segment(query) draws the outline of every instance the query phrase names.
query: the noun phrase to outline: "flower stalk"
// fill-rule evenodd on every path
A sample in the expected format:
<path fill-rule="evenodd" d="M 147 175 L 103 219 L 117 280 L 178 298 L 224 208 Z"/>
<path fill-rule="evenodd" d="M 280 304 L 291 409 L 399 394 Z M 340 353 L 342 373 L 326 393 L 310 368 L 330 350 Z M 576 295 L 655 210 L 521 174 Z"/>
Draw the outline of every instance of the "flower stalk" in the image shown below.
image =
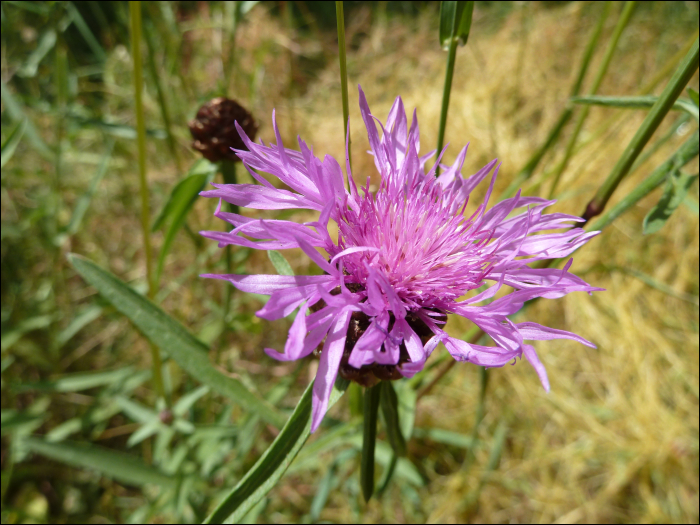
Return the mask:
<path fill-rule="evenodd" d="M 141 1 L 130 1 L 129 6 L 130 12 L 131 42 L 133 65 L 134 98 L 136 117 L 138 157 L 138 165 L 140 188 L 141 212 L 141 222 L 146 264 L 146 275 L 148 286 L 148 296 L 152 301 L 155 296 L 155 284 L 153 276 L 153 265 L 150 235 L 150 219 L 148 186 L 146 172 L 146 145 L 145 122 L 142 96 L 143 86 L 141 44 L 142 25 L 141 14 Z M 159 348 L 151 343 L 152 370 L 154 386 L 159 396 L 165 399 L 166 398 L 162 377 L 162 361 Z"/>
<path fill-rule="evenodd" d="M 342 103 L 343 111 L 343 123 L 344 135 L 347 145 L 347 152 L 348 162 L 350 166 L 352 165 L 351 158 L 351 141 L 348 136 L 349 130 L 349 109 L 348 86 L 347 75 L 346 52 L 345 30 L 344 23 L 344 7 L 342 1 L 336 1 L 336 10 L 337 24 L 339 59 L 341 82 Z"/>

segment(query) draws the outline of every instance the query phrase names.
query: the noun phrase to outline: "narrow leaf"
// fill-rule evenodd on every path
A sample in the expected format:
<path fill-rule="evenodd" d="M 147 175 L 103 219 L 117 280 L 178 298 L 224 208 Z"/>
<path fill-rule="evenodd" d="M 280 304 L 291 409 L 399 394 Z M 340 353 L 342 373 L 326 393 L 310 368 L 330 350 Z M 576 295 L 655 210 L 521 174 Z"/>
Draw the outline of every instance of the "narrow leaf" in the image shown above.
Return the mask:
<path fill-rule="evenodd" d="M 0 163 L 0 167 L 4 167 L 7 162 L 11 159 L 14 154 L 15 150 L 23 135 L 26 127 L 27 120 L 23 119 L 17 123 L 11 132 L 10 132 L 2 146 Z"/>
<path fill-rule="evenodd" d="M 692 88 L 688 87 L 687 90 L 688 93 L 690 98 L 696 107 L 700 106 L 698 90 L 697 91 Z"/>
<path fill-rule="evenodd" d="M 205 173 L 196 173 L 188 176 L 176 184 L 166 204 L 156 220 L 152 229 L 154 230 L 165 222 L 169 223 L 159 255 L 156 274 L 156 282 L 160 279 L 165 259 L 177 234 L 185 222 L 187 215 L 196 201 L 199 194 L 204 188 L 206 184 L 212 180 L 215 174 L 215 169 Z M 215 165 L 208 163 L 213 167 Z"/>
<path fill-rule="evenodd" d="M 166 352 L 188 373 L 217 392 L 235 401 L 247 410 L 255 413 L 279 429 L 284 423 L 284 416 L 266 401 L 246 388 L 239 380 L 225 375 L 216 369 L 209 360 L 207 347 L 190 333 L 178 322 L 149 300 L 136 292 L 116 277 L 88 260 L 74 254 L 68 254 L 69 261 L 80 275 L 97 290 L 124 315 L 150 340 Z"/>
<path fill-rule="evenodd" d="M 644 234 L 651 234 L 660 230 L 673 213 L 684 200 L 688 191 L 692 185 L 698 178 L 698 174 L 692 175 L 685 174 L 677 169 L 669 173 L 668 179 L 662 196 L 659 201 L 650 211 L 643 220 L 643 230 Z"/>
<path fill-rule="evenodd" d="M 657 101 L 659 97 L 651 95 L 645 96 L 595 96 L 590 96 L 571 97 L 570 102 L 578 104 L 604 106 L 628 109 L 650 109 Z M 671 109 L 676 110 L 685 111 L 698 120 L 698 106 L 693 103 L 692 99 L 679 98 L 673 104 Z"/>
<path fill-rule="evenodd" d="M 279 275 L 285 275 L 290 276 L 295 275 L 290 265 L 286 259 L 279 251 L 273 250 L 269 250 L 267 253 L 269 258 L 276 270 Z"/>
<path fill-rule="evenodd" d="M 406 443 L 402 434 L 400 424 L 398 404 L 398 398 L 391 381 L 381 381 L 380 405 L 388 440 L 394 451 L 399 458 L 406 455 Z"/>
<path fill-rule="evenodd" d="M 167 489 L 175 488 L 177 484 L 176 478 L 168 476 L 154 468 L 147 466 L 138 458 L 132 455 L 93 445 L 71 442 L 51 443 L 35 437 L 30 437 L 23 441 L 21 445 L 34 452 L 54 460 L 62 462 L 75 467 L 93 469 L 105 476 L 129 485 L 140 486 L 148 484 L 158 485 Z"/>
<path fill-rule="evenodd" d="M 183 179 L 174 186 L 168 199 L 155 220 L 152 227 L 152 231 L 156 231 L 165 223 L 171 220 L 175 215 L 174 209 L 177 202 L 183 199 L 183 193 L 188 194 L 181 189 L 181 186 L 185 185 L 190 177 L 196 177 L 199 181 L 202 176 L 213 179 L 217 171 L 217 165 L 205 159 L 201 159 L 194 163 Z"/>
<path fill-rule="evenodd" d="M 307 388 L 288 421 L 275 440 L 246 475 L 207 518 L 203 523 L 212 523 L 237 522 L 243 518 L 249 510 L 263 498 L 281 478 L 304 444 L 309 436 L 311 425 L 311 411 L 313 382 Z M 347 388 L 348 382 L 340 377 L 336 382 L 329 401 L 329 408 L 340 398 Z"/>
<path fill-rule="evenodd" d="M 55 30 L 49 28 L 41 37 L 35 50 L 30 55 L 26 62 L 17 70 L 17 75 L 26 78 L 33 78 L 36 74 L 40 63 L 56 43 L 57 37 Z"/>
<path fill-rule="evenodd" d="M 21 104 L 15 98 L 8 86 L 2 81 L 0 81 L 0 95 L 6 111 L 14 121 L 19 121 L 26 120 L 25 129 L 25 133 L 29 142 L 38 153 L 47 160 L 54 161 L 54 153 L 41 137 L 36 128 L 26 114 Z"/>
<path fill-rule="evenodd" d="M 440 44 L 446 51 L 454 38 L 458 44 L 464 46 L 467 42 L 471 26 L 474 3 L 473 1 L 443 1 L 441 4 L 440 15 L 439 36 Z"/>
<path fill-rule="evenodd" d="M 374 491 L 374 469 L 377 419 L 377 415 L 380 401 L 381 383 L 380 384 L 366 388 L 364 399 L 364 414 L 361 465 L 360 482 L 365 502 L 368 502 Z"/>
<path fill-rule="evenodd" d="M 109 166 L 111 160 L 114 143 L 114 139 L 108 139 L 106 150 L 94 175 L 86 192 L 78 198 L 72 214 L 71 219 L 65 231 L 66 235 L 74 235 L 79 229 L 82 221 L 87 211 L 101 181 L 105 175 Z"/>
<path fill-rule="evenodd" d="M 135 371 L 133 367 L 124 367 L 116 370 L 93 372 L 69 374 L 51 381 L 45 381 L 33 383 L 25 383 L 14 386 L 12 390 L 19 391 L 75 392 L 119 382 L 133 375 Z"/>

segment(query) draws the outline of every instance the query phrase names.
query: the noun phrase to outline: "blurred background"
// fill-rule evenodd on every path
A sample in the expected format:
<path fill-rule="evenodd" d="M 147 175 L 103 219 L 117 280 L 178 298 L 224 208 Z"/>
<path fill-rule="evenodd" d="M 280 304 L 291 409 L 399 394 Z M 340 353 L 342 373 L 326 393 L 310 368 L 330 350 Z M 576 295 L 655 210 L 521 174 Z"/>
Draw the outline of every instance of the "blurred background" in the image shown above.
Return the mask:
<path fill-rule="evenodd" d="M 180 410 L 168 420 L 150 382 L 150 349 L 145 339 L 70 268 L 66 253 L 83 254 L 144 293 L 146 284 L 139 216 L 137 153 L 128 3 L 124 2 L 2 2 L 2 466 L 2 523 L 201 522 L 217 499 L 238 482 L 274 438 L 276 430 L 200 386 L 173 362 L 163 363 L 166 388 Z M 364 506 L 358 481 L 358 433 L 331 434 L 343 422 L 353 421 L 346 396 L 329 412 L 328 424 L 313 436 L 281 482 L 245 517 L 248 522 L 698 522 L 698 186 L 696 182 L 679 210 L 657 234 L 643 235 L 641 221 L 662 193 L 657 190 L 574 255 L 573 273 L 608 291 L 537 303 L 525 313 L 527 320 L 577 333 L 599 346 L 593 350 L 568 340 L 537 343 L 553 387 L 546 395 L 533 369 L 525 362 L 490 371 L 483 418 L 476 428 L 479 368 L 459 363 L 418 402 L 408 461 L 384 491 Z M 298 134 L 321 155 L 343 159 L 344 141 L 334 2 L 144 2 L 142 9 L 149 196 L 153 220 L 198 158 L 187 125 L 202 104 L 219 95 L 234 98 L 254 115 L 264 142 L 275 140 L 270 118 L 274 108 L 285 146 L 295 148 Z M 549 133 L 565 106 L 587 43 L 604 7 L 596 2 L 476 2 L 469 44 L 458 51 L 446 136 L 448 163 L 470 142 L 464 173 L 469 175 L 496 157 L 502 163 L 494 195 L 504 191 Z M 197 199 L 166 255 L 155 301 L 211 347 L 210 359 L 284 410 L 292 408 L 315 373 L 313 361 L 280 364 L 264 355 L 263 347 L 283 348 L 290 320 L 267 322 L 253 316 L 262 303 L 256 295 L 232 293 L 231 316 L 224 322 L 225 282 L 200 279 L 199 273 L 225 273 L 224 251 L 196 232 L 224 229 L 211 199 Z M 375 115 L 384 120 L 395 97 L 401 95 L 408 112 L 417 107 L 423 154 L 436 147 L 446 56 L 438 42 L 438 2 L 345 2 L 353 171 L 357 181 L 378 180 L 357 105 L 359 83 Z M 605 95 L 659 94 L 698 32 L 698 2 L 639 2 L 598 92 Z M 580 215 L 644 119 L 645 111 L 592 107 L 558 188 L 555 210 Z M 656 147 L 619 187 L 610 205 L 619 201 L 693 133 L 698 124 L 671 111 L 651 141 Z M 573 127 L 571 123 L 522 188 L 525 194 L 545 196 Z M 97 455 L 89 469 L 64 448 L 38 454 L 32 435 L 54 444 L 87 442 L 123 456 Z M 265 253 L 238 247 L 231 251 L 235 273 L 276 273 Z M 581 92 L 587 92 L 624 4 L 614 2 Z M 284 254 L 299 275 L 311 272 L 309 261 L 299 250 Z M 470 326 L 455 319 L 446 326 L 451 334 L 463 336 Z M 151 234 L 156 255 L 164 243 L 165 227 Z M 243 211 L 250 216 L 283 218 L 293 214 Z M 243 169 L 237 170 L 240 183 L 254 181 Z M 312 216 L 297 212 L 294 221 L 310 220 Z M 697 158 L 685 170 L 697 173 Z"/>

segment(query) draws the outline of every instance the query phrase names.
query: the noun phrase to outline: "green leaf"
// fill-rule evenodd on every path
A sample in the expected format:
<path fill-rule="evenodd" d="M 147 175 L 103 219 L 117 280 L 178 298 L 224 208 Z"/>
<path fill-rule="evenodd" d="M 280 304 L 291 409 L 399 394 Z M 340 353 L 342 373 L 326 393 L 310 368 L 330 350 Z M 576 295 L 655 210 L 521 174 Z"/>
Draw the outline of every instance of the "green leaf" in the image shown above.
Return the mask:
<path fill-rule="evenodd" d="M 177 479 L 169 476 L 152 467 L 147 466 L 138 458 L 132 455 L 97 446 L 84 443 L 67 442 L 53 443 L 34 437 L 29 437 L 20 445 L 31 451 L 52 459 L 75 467 L 93 469 L 105 476 L 126 484 L 137 486 L 152 484 L 168 489 L 174 489 L 177 485 Z"/>
<path fill-rule="evenodd" d="M 398 457 L 402 457 L 406 455 L 406 443 L 404 439 L 400 425 L 398 402 L 398 398 L 391 381 L 381 381 L 380 405 L 388 440 L 394 451 Z"/>
<path fill-rule="evenodd" d="M 689 87 L 688 86 L 687 91 L 688 93 L 690 98 L 697 108 L 700 104 L 698 91 L 695 90 Z"/>
<path fill-rule="evenodd" d="M 239 380 L 225 375 L 216 369 L 209 360 L 207 347 L 190 333 L 178 322 L 149 300 L 136 292 L 116 277 L 88 260 L 74 254 L 69 254 L 68 259 L 78 273 L 124 315 L 150 340 L 164 351 L 193 377 L 212 388 L 212 390 L 229 398 L 251 412 L 255 413 L 268 422 L 279 428 L 284 424 L 284 416 L 266 401 L 246 388 Z"/>
<path fill-rule="evenodd" d="M 206 184 L 212 180 L 216 173 L 216 166 L 205 159 L 201 160 L 194 164 L 187 176 L 175 185 L 164 207 L 154 223 L 152 231 L 154 231 L 162 225 L 168 223 L 164 240 L 159 254 L 156 275 L 156 283 L 160 278 L 165 260 L 176 235 L 182 227 L 189 212 L 196 201 L 199 194 L 204 188 Z"/>
<path fill-rule="evenodd" d="M 120 382 L 133 375 L 135 371 L 133 367 L 126 367 L 115 370 L 95 372 L 68 374 L 55 380 L 32 383 L 25 383 L 14 386 L 12 390 L 19 391 L 39 391 L 62 392 L 76 392 L 88 389 Z"/>
<path fill-rule="evenodd" d="M 442 1 L 440 12 L 439 41 L 443 49 L 448 49 L 452 40 L 455 39 L 458 44 L 462 46 L 466 44 L 469 36 L 472 21 L 472 17 L 474 5 L 474 1 Z"/>
<path fill-rule="evenodd" d="M 30 55 L 26 62 L 17 70 L 17 75 L 26 78 L 33 78 L 36 74 L 40 63 L 48 53 L 55 45 L 57 38 L 55 30 L 49 28 L 41 37 L 35 50 Z"/>
<path fill-rule="evenodd" d="M 628 96 L 624 97 L 608 96 L 595 96 L 590 96 L 571 97 L 569 101 L 578 104 L 604 106 L 621 108 L 626 109 L 650 109 L 657 101 L 659 97 L 651 95 L 645 96 Z M 673 104 L 672 109 L 675 110 L 685 111 L 698 120 L 698 108 L 691 99 L 678 98 Z"/>
<path fill-rule="evenodd" d="M 75 317 L 66 328 L 61 331 L 54 340 L 51 348 L 54 353 L 61 349 L 68 341 L 87 325 L 98 318 L 99 318 L 102 313 L 102 308 L 98 306 L 93 305 L 87 307 L 78 314 Z"/>
<path fill-rule="evenodd" d="M 368 502 L 374 491 L 374 469 L 376 437 L 377 415 L 380 402 L 381 382 L 379 384 L 365 389 L 363 408 L 363 425 L 362 448 L 360 476 L 360 482 L 365 502 Z"/>
<path fill-rule="evenodd" d="M 409 381 L 395 381 L 393 385 L 398 398 L 398 413 L 400 428 L 405 441 L 409 441 L 412 436 L 414 427 L 417 398 L 416 390 L 412 387 Z"/>
<path fill-rule="evenodd" d="M 18 122 L 11 132 L 10 132 L 2 146 L 1 152 L 0 167 L 4 167 L 7 162 L 11 159 L 14 154 L 15 150 L 25 131 L 27 120 L 23 119 Z"/>
<path fill-rule="evenodd" d="M 263 455 L 236 486 L 207 518 L 203 523 L 210 523 L 237 522 L 270 491 L 283 475 L 306 441 L 310 433 L 313 382 L 307 388 L 288 421 L 277 437 Z M 340 398 L 347 388 L 348 381 L 340 378 L 335 383 L 329 402 L 329 409 Z"/>
<path fill-rule="evenodd" d="M 54 153 L 44 141 L 33 124 L 28 118 L 21 104 L 15 98 L 11 91 L 5 83 L 0 80 L 0 96 L 7 112 L 13 121 L 19 121 L 26 120 L 24 133 L 25 133 L 29 142 L 34 149 L 47 160 L 54 161 Z"/>
<path fill-rule="evenodd" d="M 97 170 L 93 176 L 86 192 L 81 195 L 76 202 L 71 219 L 66 229 L 65 234 L 70 236 L 75 234 L 79 229 L 81 223 L 87 211 L 100 183 L 107 171 L 111 160 L 114 143 L 114 139 L 108 139 L 105 153 L 103 155 Z"/>
<path fill-rule="evenodd" d="M 280 252 L 275 250 L 269 250 L 267 253 L 269 258 L 276 270 L 279 275 L 293 276 L 294 272 L 288 262 Z"/>
<path fill-rule="evenodd" d="M 664 192 L 660 200 L 650 211 L 644 219 L 643 224 L 643 230 L 644 234 L 651 234 L 660 230 L 673 213 L 684 200 L 688 191 L 692 185 L 698 178 L 698 174 L 690 175 L 682 173 L 679 169 L 675 169 L 669 173 Z"/>
<path fill-rule="evenodd" d="M 186 176 L 174 186 L 168 199 L 155 220 L 152 227 L 153 232 L 159 229 L 162 225 L 177 215 L 174 210 L 179 201 L 183 199 L 183 192 L 180 188 L 189 178 L 193 177 L 200 181 L 202 176 L 212 181 L 217 171 L 217 165 L 205 159 L 198 159 L 191 167 Z"/>
<path fill-rule="evenodd" d="M 4 352 L 17 342 L 24 335 L 32 331 L 42 329 L 48 327 L 54 320 L 54 315 L 43 315 L 26 319 L 21 322 L 15 327 L 10 329 L 3 333 L 0 339 L 0 351 Z"/>

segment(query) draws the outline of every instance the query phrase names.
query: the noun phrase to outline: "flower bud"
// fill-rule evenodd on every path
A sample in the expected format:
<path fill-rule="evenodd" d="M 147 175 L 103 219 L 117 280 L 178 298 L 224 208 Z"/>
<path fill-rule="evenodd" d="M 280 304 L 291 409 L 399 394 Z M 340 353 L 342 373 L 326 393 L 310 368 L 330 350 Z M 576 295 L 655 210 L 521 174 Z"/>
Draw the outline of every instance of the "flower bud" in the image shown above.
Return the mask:
<path fill-rule="evenodd" d="M 222 97 L 218 97 L 204 104 L 198 111 L 196 117 L 188 125 L 193 138 L 192 148 L 200 152 L 208 161 L 217 162 L 224 159 L 235 162 L 240 161 L 232 149 L 246 150 L 245 145 L 241 139 L 235 125 L 236 121 L 252 141 L 258 130 L 258 125 L 249 111 L 233 100 Z"/>

